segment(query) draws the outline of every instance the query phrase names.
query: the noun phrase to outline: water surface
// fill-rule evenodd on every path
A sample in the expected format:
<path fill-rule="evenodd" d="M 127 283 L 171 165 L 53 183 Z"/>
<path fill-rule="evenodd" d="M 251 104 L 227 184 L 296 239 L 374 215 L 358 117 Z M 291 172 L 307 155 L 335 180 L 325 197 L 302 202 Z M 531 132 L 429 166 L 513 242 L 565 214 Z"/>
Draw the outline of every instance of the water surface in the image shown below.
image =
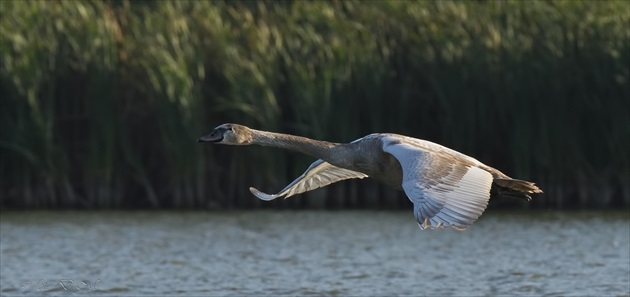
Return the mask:
<path fill-rule="evenodd" d="M 342 211 L 287 211 L 213 212 L 3 212 L 0 221 L 0 293 L 4 296 L 67 295 L 178 295 L 182 296 L 271 295 L 371 296 L 378 295 L 442 296 L 515 296 L 630 296 L 630 220 L 627 213 L 569 213 L 549 212 L 507 213 L 490 210 L 465 232 L 450 230 L 420 231 L 410 212 Z"/>

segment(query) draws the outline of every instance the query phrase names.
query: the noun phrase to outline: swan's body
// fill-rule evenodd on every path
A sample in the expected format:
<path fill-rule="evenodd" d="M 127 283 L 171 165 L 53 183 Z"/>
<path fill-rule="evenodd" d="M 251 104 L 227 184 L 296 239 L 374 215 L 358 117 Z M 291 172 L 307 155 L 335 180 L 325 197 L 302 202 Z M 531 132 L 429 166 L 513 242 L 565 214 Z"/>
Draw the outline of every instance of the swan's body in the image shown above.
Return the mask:
<path fill-rule="evenodd" d="M 314 140 L 298 136 L 255 130 L 238 124 L 225 124 L 215 128 L 211 134 L 199 138 L 198 142 L 209 142 L 236 145 L 246 145 L 255 144 L 289 149 L 301 152 L 318 158 L 303 174 L 277 194 L 266 194 L 254 188 L 249 189 L 255 196 L 263 200 L 271 200 L 281 197 L 285 198 L 331 184 L 345 179 L 370 177 L 396 189 L 403 190 L 414 206 L 414 216 L 422 229 L 430 228 L 449 227 L 464 229 L 473 223 L 482 214 L 486 207 L 491 194 L 510 196 L 530 200 L 529 194 L 543 192 L 531 182 L 512 179 L 498 170 L 488 166 L 471 157 L 435 143 L 397 134 L 381 133 L 371 134 L 350 143 L 341 144 Z"/>

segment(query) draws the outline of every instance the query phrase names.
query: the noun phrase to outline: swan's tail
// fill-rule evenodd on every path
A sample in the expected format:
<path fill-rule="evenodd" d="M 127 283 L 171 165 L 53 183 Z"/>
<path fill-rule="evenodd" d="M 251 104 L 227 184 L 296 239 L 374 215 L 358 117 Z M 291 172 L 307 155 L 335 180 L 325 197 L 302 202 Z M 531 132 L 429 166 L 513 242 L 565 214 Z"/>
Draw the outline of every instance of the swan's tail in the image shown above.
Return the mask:
<path fill-rule="evenodd" d="M 528 194 L 533 194 L 542 193 L 543 191 L 539 188 L 532 182 L 522 180 L 506 178 L 495 178 L 493 181 L 492 194 L 499 196 L 516 198 L 531 201 L 531 196 Z"/>

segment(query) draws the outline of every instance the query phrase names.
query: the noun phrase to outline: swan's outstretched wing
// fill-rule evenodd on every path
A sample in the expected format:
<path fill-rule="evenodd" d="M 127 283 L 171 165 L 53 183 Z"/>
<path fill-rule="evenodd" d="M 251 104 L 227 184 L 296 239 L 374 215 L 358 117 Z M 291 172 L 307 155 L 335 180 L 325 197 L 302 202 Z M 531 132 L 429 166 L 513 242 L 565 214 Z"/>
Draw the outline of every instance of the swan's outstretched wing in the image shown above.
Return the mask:
<path fill-rule="evenodd" d="M 250 191 L 257 197 L 262 200 L 269 201 L 281 197 L 287 198 L 291 196 L 326 186 L 332 183 L 343 180 L 354 178 L 364 178 L 368 176 L 360 172 L 342 168 L 332 165 L 322 160 L 317 160 L 309 166 L 309 167 L 301 176 L 296 179 L 277 194 L 266 194 L 250 186 Z"/>
<path fill-rule="evenodd" d="M 490 195 L 490 188 L 494 178 L 490 173 L 476 166 L 476 160 L 467 158 L 444 151 L 437 151 L 414 142 L 420 140 L 391 136 L 386 136 L 382 139 L 384 151 L 394 156 L 401 165 L 403 173 L 402 188 L 414 205 L 414 214 L 421 229 L 445 227 L 452 227 L 459 230 L 464 229 L 476 221 L 486 208 Z"/>

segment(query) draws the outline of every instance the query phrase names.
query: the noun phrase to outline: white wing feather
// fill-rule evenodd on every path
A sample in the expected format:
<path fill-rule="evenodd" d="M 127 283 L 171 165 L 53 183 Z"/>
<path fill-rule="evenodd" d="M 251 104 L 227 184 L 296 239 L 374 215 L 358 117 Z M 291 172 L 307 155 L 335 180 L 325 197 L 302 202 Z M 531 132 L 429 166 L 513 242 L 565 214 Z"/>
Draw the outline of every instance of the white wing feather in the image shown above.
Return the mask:
<path fill-rule="evenodd" d="M 421 229 L 431 228 L 450 227 L 460 230 L 464 229 L 476 221 L 486 208 L 490 195 L 490 189 L 493 179 L 492 175 L 488 172 L 475 166 L 476 160 L 460 153 L 453 155 L 448 151 L 427 149 L 424 144 L 419 144 L 409 141 L 408 137 L 400 138 L 393 136 L 385 136 L 383 140 L 383 150 L 396 158 L 401 165 L 403 172 L 402 188 L 414 205 L 414 214 Z M 467 157 L 462 160 L 461 156 Z"/>
<path fill-rule="evenodd" d="M 281 197 L 287 198 L 291 196 L 326 186 L 332 183 L 343 180 L 354 178 L 364 178 L 368 176 L 360 172 L 342 168 L 335 166 L 322 160 L 317 160 L 309 166 L 307 170 L 302 175 L 296 179 L 277 194 L 270 194 L 264 193 L 250 186 L 250 191 L 257 197 L 262 200 L 269 201 Z"/>

